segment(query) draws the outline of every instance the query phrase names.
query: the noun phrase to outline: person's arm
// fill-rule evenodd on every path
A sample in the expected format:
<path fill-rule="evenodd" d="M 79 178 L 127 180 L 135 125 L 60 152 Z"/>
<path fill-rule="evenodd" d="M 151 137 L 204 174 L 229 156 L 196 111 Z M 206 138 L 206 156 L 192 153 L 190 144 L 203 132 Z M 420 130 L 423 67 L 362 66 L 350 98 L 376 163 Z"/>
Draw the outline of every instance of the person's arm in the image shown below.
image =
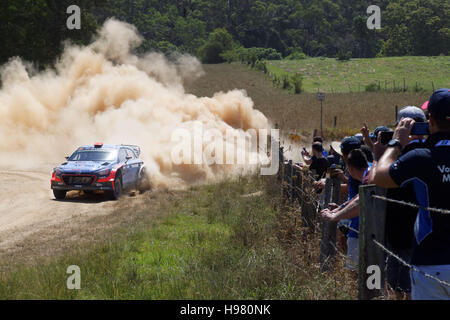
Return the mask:
<path fill-rule="evenodd" d="M 401 153 L 401 149 L 397 147 L 389 147 L 384 153 L 376 164 L 373 174 L 370 175 L 369 182 L 381 187 L 388 188 L 397 188 L 398 184 L 393 180 L 390 174 L 390 169 L 392 165 L 399 157 Z M 401 120 L 394 133 L 393 138 L 399 140 L 403 148 L 409 143 L 410 139 L 410 133 L 411 129 L 414 124 L 414 120 L 409 118 Z"/>
<path fill-rule="evenodd" d="M 312 163 L 312 162 L 311 158 L 307 156 L 302 154 L 303 161 L 304 161 L 306 165 L 311 165 Z"/>
<path fill-rule="evenodd" d="M 389 173 L 390 168 L 393 163 L 397 160 L 400 155 L 401 151 L 399 148 L 388 148 L 383 155 L 379 161 L 375 165 L 373 169 L 373 174 L 369 174 L 369 182 L 383 188 L 397 188 L 398 186 L 391 177 Z"/>
<path fill-rule="evenodd" d="M 372 140 L 371 140 L 369 131 L 368 127 L 366 123 L 364 123 L 364 127 L 361 130 L 361 132 L 363 136 L 363 140 L 364 142 L 371 150 L 373 153 L 373 148 L 374 148 Z"/>
<path fill-rule="evenodd" d="M 345 206 L 332 210 L 326 209 L 322 210 L 321 214 L 323 219 L 327 221 L 337 222 L 344 219 L 350 219 L 358 216 L 359 214 L 359 195 L 357 195 L 345 204 Z"/>

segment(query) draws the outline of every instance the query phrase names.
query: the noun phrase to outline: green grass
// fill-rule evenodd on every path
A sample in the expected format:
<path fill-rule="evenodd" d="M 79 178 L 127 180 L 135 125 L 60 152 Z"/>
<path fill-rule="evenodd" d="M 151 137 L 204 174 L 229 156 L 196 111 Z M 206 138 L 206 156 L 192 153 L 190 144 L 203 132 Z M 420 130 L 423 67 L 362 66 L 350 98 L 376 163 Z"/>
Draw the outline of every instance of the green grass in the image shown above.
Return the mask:
<path fill-rule="evenodd" d="M 220 183 L 214 186 L 195 187 L 187 191 L 174 194 L 160 208 L 164 214 L 159 220 L 144 220 L 122 228 L 98 243 L 86 243 L 46 262 L 38 262 L 32 265 L 17 267 L 12 271 L 0 273 L 0 299 L 305 299 L 354 298 L 354 282 L 343 270 L 343 263 L 337 263 L 335 272 L 331 274 L 320 274 L 317 264 L 318 258 L 319 234 L 309 235 L 298 226 L 298 213 L 279 210 L 279 188 L 276 183 L 268 183 L 256 177 Z M 81 290 L 67 290 L 66 285 L 67 277 L 66 270 L 69 265 L 78 265 L 81 270 Z M 263 196 L 245 197 L 241 195 L 264 189 Z M 309 240 L 300 241 L 302 237 Z M 145 211 L 152 208 L 141 208 Z"/>
<path fill-rule="evenodd" d="M 325 92 L 352 92 L 365 91 L 365 86 L 375 82 L 383 90 L 393 91 L 394 87 L 394 80 L 396 89 L 403 89 L 403 79 L 405 79 L 407 91 L 414 91 L 417 85 L 418 90 L 432 91 L 432 80 L 435 88 L 450 87 L 450 56 L 440 56 L 436 57 L 397 57 L 362 59 L 352 59 L 348 61 L 341 61 L 331 58 L 310 58 L 302 60 L 291 60 L 267 61 L 268 72 L 279 77 L 285 74 L 299 73 L 303 75 L 303 89 L 307 92 L 315 92 L 319 90 Z"/>

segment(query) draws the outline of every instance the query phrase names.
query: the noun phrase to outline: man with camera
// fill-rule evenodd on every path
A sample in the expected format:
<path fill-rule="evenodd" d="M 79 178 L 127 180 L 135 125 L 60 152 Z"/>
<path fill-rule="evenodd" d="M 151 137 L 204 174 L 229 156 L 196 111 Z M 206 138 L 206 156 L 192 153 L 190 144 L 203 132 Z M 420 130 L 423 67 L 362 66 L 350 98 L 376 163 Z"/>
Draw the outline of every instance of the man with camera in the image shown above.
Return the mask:
<path fill-rule="evenodd" d="M 409 117 L 401 119 L 384 153 L 376 164 L 369 182 L 385 188 L 397 188 L 412 185 L 417 203 L 421 207 L 418 211 L 414 226 L 414 235 L 411 262 L 420 272 L 410 270 L 412 299 L 450 299 L 450 287 L 425 275 L 428 274 L 450 284 L 450 215 L 436 212 L 427 208 L 435 208 L 450 209 L 450 202 L 448 198 L 450 191 L 450 89 L 439 89 L 431 96 L 428 107 L 429 115 L 429 131 L 430 135 L 421 148 L 417 148 L 402 155 L 402 151 L 412 140 L 411 135 L 420 135 L 424 129 L 417 125 L 415 120 Z M 401 229 L 396 231 L 402 233 Z"/>

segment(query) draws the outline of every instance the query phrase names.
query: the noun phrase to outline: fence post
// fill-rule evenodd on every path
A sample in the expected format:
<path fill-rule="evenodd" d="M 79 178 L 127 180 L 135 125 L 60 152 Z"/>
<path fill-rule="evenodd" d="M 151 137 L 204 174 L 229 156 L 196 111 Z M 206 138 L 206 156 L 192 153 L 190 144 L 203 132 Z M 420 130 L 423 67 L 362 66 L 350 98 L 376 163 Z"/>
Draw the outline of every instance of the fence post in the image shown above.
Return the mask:
<path fill-rule="evenodd" d="M 314 223 L 315 219 L 316 208 L 315 207 L 311 200 L 314 197 L 310 196 L 310 199 L 303 199 L 302 202 L 301 209 L 302 219 L 307 227 L 314 232 L 315 227 Z M 303 183 L 303 198 L 307 194 L 311 194 L 309 193 L 314 192 L 310 189 L 306 190 L 305 186 L 308 185 L 312 186 L 314 179 L 312 178 L 308 169 L 302 171 L 303 177 L 302 179 Z"/>
<path fill-rule="evenodd" d="M 336 128 L 337 124 L 337 116 L 334 116 L 334 128 Z"/>
<path fill-rule="evenodd" d="M 363 300 L 368 300 L 383 294 L 385 275 L 385 256 L 383 250 L 376 245 L 372 240 L 375 239 L 384 245 L 385 227 L 385 214 L 386 205 L 385 201 L 373 198 L 372 195 L 380 195 L 385 196 L 387 190 L 371 185 L 367 185 L 359 187 L 359 241 L 358 299 Z M 368 266 L 378 266 L 380 271 L 380 288 L 369 289 L 367 281 L 369 277 L 373 277 L 373 273 L 368 273 Z"/>
<path fill-rule="evenodd" d="M 292 160 L 289 160 L 289 177 L 290 175 L 289 184 L 289 202 L 292 207 L 293 204 L 293 200 L 294 200 L 293 196 L 294 182 L 293 162 Z"/>
<path fill-rule="evenodd" d="M 320 254 L 320 268 L 321 272 L 327 271 L 333 265 L 335 253 L 336 234 L 337 224 L 336 222 L 326 222 L 324 221 L 322 225 L 321 249 Z M 331 179 L 326 180 L 325 192 L 324 197 L 325 195 L 324 207 L 326 208 L 328 204 L 333 202 L 339 204 L 340 200 L 340 189 L 341 181 L 336 178 Z"/>
<path fill-rule="evenodd" d="M 284 148 L 281 146 L 280 145 L 279 152 L 279 165 L 278 176 L 278 180 L 279 180 L 283 181 L 284 175 Z"/>

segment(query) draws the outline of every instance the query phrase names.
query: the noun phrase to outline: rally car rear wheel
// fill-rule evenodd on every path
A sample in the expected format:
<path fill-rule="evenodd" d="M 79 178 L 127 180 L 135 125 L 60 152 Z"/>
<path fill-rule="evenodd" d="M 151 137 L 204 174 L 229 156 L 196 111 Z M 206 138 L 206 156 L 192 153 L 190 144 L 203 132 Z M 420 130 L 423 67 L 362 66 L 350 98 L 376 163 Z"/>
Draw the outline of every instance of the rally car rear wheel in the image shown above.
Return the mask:
<path fill-rule="evenodd" d="M 57 190 L 53 189 L 53 193 L 55 198 L 58 200 L 60 200 L 65 199 L 67 191 L 63 190 Z"/>
<path fill-rule="evenodd" d="M 108 195 L 111 200 L 115 200 L 119 199 L 122 194 L 122 183 L 120 178 L 118 177 L 116 177 L 114 183 L 114 190 L 108 192 Z"/>

